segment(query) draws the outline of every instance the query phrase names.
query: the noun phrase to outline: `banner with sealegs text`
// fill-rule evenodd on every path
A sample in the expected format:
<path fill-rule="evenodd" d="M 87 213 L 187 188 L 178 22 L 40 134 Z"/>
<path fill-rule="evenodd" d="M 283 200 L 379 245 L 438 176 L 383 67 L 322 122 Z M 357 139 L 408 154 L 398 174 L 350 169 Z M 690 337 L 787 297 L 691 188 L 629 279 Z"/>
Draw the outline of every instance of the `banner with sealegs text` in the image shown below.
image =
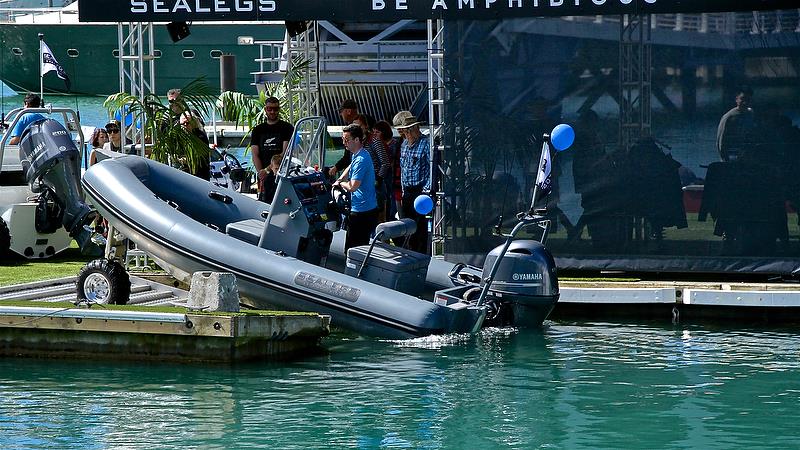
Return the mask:
<path fill-rule="evenodd" d="M 645 13 L 687 13 L 789 9 L 799 7 L 796 0 L 423 0 L 195 0 L 80 0 L 79 21 L 84 22 L 161 22 L 184 21 L 220 21 L 319 20 L 361 22 L 393 21 L 407 19 L 490 20 L 550 16 L 607 15 Z"/>

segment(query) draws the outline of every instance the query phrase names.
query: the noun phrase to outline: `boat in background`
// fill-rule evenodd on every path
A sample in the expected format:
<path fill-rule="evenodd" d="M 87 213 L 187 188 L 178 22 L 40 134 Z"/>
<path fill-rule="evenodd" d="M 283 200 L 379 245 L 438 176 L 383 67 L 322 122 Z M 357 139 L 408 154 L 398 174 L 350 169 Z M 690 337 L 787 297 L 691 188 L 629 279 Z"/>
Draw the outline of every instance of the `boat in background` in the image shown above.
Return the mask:
<path fill-rule="evenodd" d="M 0 65 L 0 78 L 10 87 L 20 92 L 27 91 L 38 92 L 39 33 L 44 33 L 44 39 L 70 77 L 73 94 L 107 95 L 119 92 L 118 28 L 116 23 L 78 23 L 78 1 L 70 2 L 63 7 L 41 8 L 43 1 L 29 0 L 18 0 L 10 2 L 0 2 L 0 40 L 3 50 Z M 163 96 L 168 89 L 183 86 L 195 78 L 204 77 L 209 86 L 220 86 L 220 56 L 224 54 L 236 54 L 236 90 L 245 93 L 256 93 L 252 77 L 253 61 L 259 57 L 259 47 L 252 43 L 258 40 L 282 40 L 286 30 L 283 22 L 195 22 L 190 25 L 190 35 L 178 42 L 173 42 L 164 24 L 154 24 L 153 33 L 156 60 L 155 92 Z M 65 83 L 53 74 L 44 77 L 45 92 L 66 92 Z"/>

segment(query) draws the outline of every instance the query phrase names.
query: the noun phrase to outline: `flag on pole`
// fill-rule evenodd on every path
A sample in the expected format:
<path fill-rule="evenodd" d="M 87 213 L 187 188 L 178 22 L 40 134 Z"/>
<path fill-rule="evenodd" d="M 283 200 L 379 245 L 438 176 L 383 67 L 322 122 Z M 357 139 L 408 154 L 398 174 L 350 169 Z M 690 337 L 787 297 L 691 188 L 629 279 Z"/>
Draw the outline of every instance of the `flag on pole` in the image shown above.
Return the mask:
<path fill-rule="evenodd" d="M 542 148 L 542 152 L 540 158 L 538 171 L 536 181 L 536 185 L 543 195 L 546 195 L 550 191 L 552 183 L 552 178 L 551 174 L 552 168 L 552 162 L 550 153 L 548 143 L 544 141 Z"/>
<path fill-rule="evenodd" d="M 56 71 L 58 77 L 65 81 L 67 91 L 71 91 L 71 83 L 67 74 L 62 65 L 58 62 L 50 49 L 44 41 L 41 41 L 41 76 L 51 71 Z"/>

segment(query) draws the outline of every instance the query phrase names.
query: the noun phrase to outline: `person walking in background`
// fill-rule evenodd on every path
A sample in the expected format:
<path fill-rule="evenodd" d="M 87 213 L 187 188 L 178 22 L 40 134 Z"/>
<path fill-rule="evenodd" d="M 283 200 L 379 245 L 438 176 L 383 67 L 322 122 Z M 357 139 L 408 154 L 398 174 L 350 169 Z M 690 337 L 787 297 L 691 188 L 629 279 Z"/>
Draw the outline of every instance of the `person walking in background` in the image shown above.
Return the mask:
<path fill-rule="evenodd" d="M 258 184 L 259 200 L 264 201 L 273 200 L 262 195 L 263 189 L 263 183 L 267 174 L 267 168 L 273 156 L 278 155 L 282 156 L 288 147 L 294 131 L 293 126 L 280 118 L 280 101 L 275 97 L 270 97 L 266 99 L 264 108 L 267 121 L 253 128 L 250 142 L 253 165 L 258 175 Z"/>
<path fill-rule="evenodd" d="M 402 193 L 401 218 L 413 218 L 417 224 L 417 230 L 409 239 L 407 248 L 422 253 L 429 253 L 428 238 L 428 225 L 426 216 L 417 213 L 414 206 L 415 198 L 424 193 L 429 194 L 431 188 L 430 165 L 430 146 L 428 137 L 422 134 L 419 127 L 420 121 L 409 111 L 401 111 L 394 116 L 393 121 L 394 126 L 405 139 L 401 146 L 400 153 L 401 181 Z"/>
<path fill-rule="evenodd" d="M 11 130 L 10 135 L 9 145 L 15 145 L 19 144 L 22 135 L 28 127 L 28 126 L 37 121 L 44 120 L 47 118 L 39 113 L 29 113 L 21 112 L 22 115 L 13 129 Z M 30 108 L 41 108 L 41 99 L 39 95 L 31 93 L 28 93 L 23 100 L 23 106 L 25 109 Z"/>
<path fill-rule="evenodd" d="M 754 135 L 756 128 L 755 115 L 751 106 L 753 92 L 748 88 L 742 88 L 737 93 L 735 100 L 736 106 L 723 115 L 719 123 L 717 137 L 717 147 L 721 160 L 726 162 L 737 159 L 741 154 L 746 152 L 748 146 L 754 144 Z"/>
<path fill-rule="evenodd" d="M 334 187 L 339 187 L 351 193 L 351 209 L 345 243 L 345 254 L 350 247 L 368 244 L 372 233 L 377 225 L 378 214 L 374 169 L 369 153 L 364 147 L 363 142 L 364 138 L 363 131 L 357 124 L 351 124 L 343 128 L 342 137 L 346 150 L 352 154 L 352 162 L 345 172 L 347 180 L 340 179 L 334 182 Z"/>
<path fill-rule="evenodd" d="M 386 196 L 386 216 L 392 221 L 399 209 L 398 203 L 401 199 L 401 195 L 399 171 L 399 153 L 401 143 L 400 139 L 394 137 L 391 125 L 386 121 L 380 121 L 376 123 L 374 128 L 377 132 L 386 149 L 390 165 L 389 170 L 383 181 L 384 188 Z M 395 189 L 400 194 L 395 203 Z"/>
<path fill-rule="evenodd" d="M 99 152 L 98 154 L 98 150 L 102 150 L 105 143 L 109 142 L 109 137 L 107 131 L 103 128 L 96 128 L 92 134 L 90 139 L 90 143 L 92 146 L 92 150 L 90 155 L 89 164 L 90 166 L 95 164 L 100 161 L 101 161 L 108 157 Z"/>

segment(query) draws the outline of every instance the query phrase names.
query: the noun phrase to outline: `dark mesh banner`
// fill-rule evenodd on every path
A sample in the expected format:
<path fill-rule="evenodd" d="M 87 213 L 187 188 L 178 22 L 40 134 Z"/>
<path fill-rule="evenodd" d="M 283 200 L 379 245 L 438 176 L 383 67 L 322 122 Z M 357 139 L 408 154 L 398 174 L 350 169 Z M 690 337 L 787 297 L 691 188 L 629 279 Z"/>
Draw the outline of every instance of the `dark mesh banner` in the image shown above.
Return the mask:
<path fill-rule="evenodd" d="M 543 134 L 564 121 L 577 131 L 574 146 L 554 156 L 551 193 L 536 202 L 538 208 L 547 208 L 552 224 L 548 245 L 561 267 L 641 271 L 760 272 L 787 274 L 800 267 L 800 249 L 797 208 L 800 204 L 800 22 L 797 9 L 766 12 L 654 15 L 651 27 L 651 136 L 635 139 L 628 149 L 621 144 L 620 109 L 620 71 L 647 67 L 620 58 L 620 16 L 608 16 L 449 23 L 445 29 L 447 91 L 442 184 L 445 197 L 445 253 L 448 260 L 476 263 L 501 240 L 492 233 L 501 219 L 506 233 L 516 221 L 514 213 L 528 209 L 538 166 Z"/>

